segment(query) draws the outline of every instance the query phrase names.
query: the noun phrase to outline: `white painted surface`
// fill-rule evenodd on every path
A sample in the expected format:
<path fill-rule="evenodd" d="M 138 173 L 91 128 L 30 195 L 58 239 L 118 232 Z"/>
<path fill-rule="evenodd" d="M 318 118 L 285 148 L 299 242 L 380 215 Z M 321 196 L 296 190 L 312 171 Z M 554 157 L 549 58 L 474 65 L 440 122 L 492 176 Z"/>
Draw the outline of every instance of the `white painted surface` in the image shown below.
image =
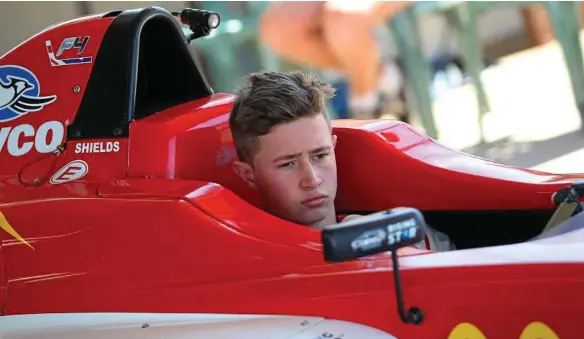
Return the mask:
<path fill-rule="evenodd" d="M 468 249 L 445 252 L 439 252 L 427 255 L 412 256 L 400 258 L 400 267 L 418 269 L 448 267 L 501 265 L 510 264 L 515 265 L 519 264 L 580 263 L 584 262 L 582 247 L 584 240 L 584 228 L 552 237 L 517 244 Z"/>
<path fill-rule="evenodd" d="M 395 337 L 372 328 L 348 322 L 324 319 L 320 317 L 222 314 L 177 314 L 101 313 L 65 313 L 61 314 L 44 314 L 9 316 L 0 317 L 0 339 L 102 339 L 108 338 L 113 339 L 206 339 L 211 338 L 236 339 L 334 339 L 340 337 L 344 339 L 391 339 Z"/>

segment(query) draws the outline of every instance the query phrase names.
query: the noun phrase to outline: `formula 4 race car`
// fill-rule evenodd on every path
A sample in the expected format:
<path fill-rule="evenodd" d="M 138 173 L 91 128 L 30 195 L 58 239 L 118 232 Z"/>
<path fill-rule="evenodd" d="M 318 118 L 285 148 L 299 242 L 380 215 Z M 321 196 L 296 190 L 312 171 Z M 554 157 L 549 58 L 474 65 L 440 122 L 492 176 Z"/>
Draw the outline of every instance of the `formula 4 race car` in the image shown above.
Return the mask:
<path fill-rule="evenodd" d="M 580 202 L 583 174 L 557 175 L 504 165 L 450 149 L 397 120 L 334 121 L 339 179 L 336 207 L 340 214 L 358 213 L 368 216 L 319 231 L 284 221 L 261 210 L 256 194 L 235 176 L 229 164 L 237 157 L 227 122 L 234 95 L 214 93 L 189 49 L 219 24 L 217 13 L 188 9 L 175 13 L 154 7 L 92 15 L 52 25 L 0 57 L 0 336 L 4 338 L 177 338 L 185 336 L 192 338 L 444 338 L 457 339 L 504 338 L 539 339 L 584 338 L 584 216 Z M 424 222 L 449 235 L 458 250 L 438 253 L 409 246 L 422 239 Z M 189 27 L 193 34 L 184 34 L 182 25 Z"/>

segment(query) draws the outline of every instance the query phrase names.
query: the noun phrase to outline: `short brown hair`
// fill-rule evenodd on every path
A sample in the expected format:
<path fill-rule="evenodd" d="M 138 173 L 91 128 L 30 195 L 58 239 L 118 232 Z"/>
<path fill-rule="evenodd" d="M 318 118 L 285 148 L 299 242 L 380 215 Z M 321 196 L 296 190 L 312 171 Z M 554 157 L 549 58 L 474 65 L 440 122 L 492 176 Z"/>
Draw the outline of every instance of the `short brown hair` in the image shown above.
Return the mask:
<path fill-rule="evenodd" d="M 331 99 L 334 95 L 334 88 L 328 83 L 320 79 L 315 75 L 310 73 L 292 72 L 287 73 L 267 71 L 248 75 L 244 85 L 238 92 L 229 119 L 229 124 L 239 158 L 243 161 L 249 161 L 257 151 L 259 137 L 268 133 L 276 125 L 296 120 L 302 117 L 323 114 L 330 126 L 330 118 L 327 113 L 325 100 Z"/>

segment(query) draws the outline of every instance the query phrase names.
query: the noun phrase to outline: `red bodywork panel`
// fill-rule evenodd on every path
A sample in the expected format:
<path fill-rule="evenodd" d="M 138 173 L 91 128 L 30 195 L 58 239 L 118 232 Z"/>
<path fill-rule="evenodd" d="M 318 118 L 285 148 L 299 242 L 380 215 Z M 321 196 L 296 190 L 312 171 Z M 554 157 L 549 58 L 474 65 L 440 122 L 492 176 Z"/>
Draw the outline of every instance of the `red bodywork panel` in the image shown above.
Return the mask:
<path fill-rule="evenodd" d="M 0 108 L 0 150 L 0 301 L 5 315 L 53 312 L 180 312 L 253 313 L 315 315 L 370 325 L 402 338 L 446 338 L 454 330 L 453 338 L 465 338 L 456 325 L 469 322 L 490 338 L 518 338 L 529 323 L 542 322 L 562 338 L 581 338 L 584 333 L 578 321 L 584 318 L 584 232 L 580 231 L 543 243 L 529 243 L 437 253 L 406 248 L 400 251 L 405 304 L 422 308 L 426 320 L 420 325 L 403 325 L 396 310 L 391 262 L 387 254 L 336 264 L 324 263 L 319 231 L 286 222 L 260 210 L 256 196 L 233 174 L 230 165 L 236 156 L 227 123 L 233 95 L 214 94 L 166 108 L 148 116 L 130 121 L 128 137 L 76 139 L 67 138 L 67 126 L 74 121 L 88 82 L 98 60 L 97 52 L 115 17 L 96 15 L 52 26 L 0 58 L 0 80 L 7 85 L 8 64 L 27 68 L 42 86 L 39 96 L 57 95 L 56 100 L 35 111 L 7 120 L 14 111 Z M 445 211 L 552 210 L 551 194 L 584 175 L 555 175 L 499 164 L 449 149 L 397 121 L 334 121 L 334 132 L 339 136 L 336 151 L 339 170 L 338 211 L 372 212 L 407 205 L 428 212 Z M 92 57 L 92 62 L 57 66 L 50 64 L 45 41 L 51 41 L 54 55 L 65 38 L 91 36 L 84 50 L 68 48 L 60 58 Z M 50 152 L 63 142 L 65 150 L 57 154 Z M 531 225 L 515 224 L 515 228 L 527 228 Z M 473 221 L 460 227 L 473 228 Z"/>

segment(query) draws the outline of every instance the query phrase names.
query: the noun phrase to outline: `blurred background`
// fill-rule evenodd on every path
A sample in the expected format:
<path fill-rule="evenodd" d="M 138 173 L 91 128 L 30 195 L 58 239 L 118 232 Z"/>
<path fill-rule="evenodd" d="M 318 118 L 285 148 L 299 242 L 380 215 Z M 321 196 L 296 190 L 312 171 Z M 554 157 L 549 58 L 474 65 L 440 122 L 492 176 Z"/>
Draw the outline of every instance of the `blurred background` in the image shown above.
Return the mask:
<path fill-rule="evenodd" d="M 375 37 L 382 54 L 382 65 L 390 67 L 395 73 L 389 73 L 389 86 L 397 87 L 397 96 L 385 99 L 379 107 L 379 113 L 382 117 L 403 119 L 448 146 L 476 155 L 514 165 L 559 173 L 584 171 L 584 134 L 582 130 L 581 113 L 584 109 L 584 67 L 582 63 L 582 23 L 579 16 L 584 12 L 584 5 L 579 2 L 538 2 L 424 1 L 405 6 L 375 28 Z M 309 69 L 319 73 L 337 86 L 338 94 L 329 107 L 336 118 L 350 118 L 353 113 L 349 107 L 350 83 L 343 70 L 319 68 L 293 62 L 280 56 L 262 40 L 259 32 L 262 15 L 273 3 L 268 2 L 170 1 L 159 2 L 131 1 L 65 1 L 43 2 L 28 1 L 24 2 L 0 2 L 0 56 L 50 24 L 84 15 L 114 10 L 158 6 L 173 12 L 187 7 L 214 10 L 222 17 L 220 28 L 208 37 L 193 41 L 190 45 L 217 93 L 235 91 L 241 77 L 248 73 L 263 70 Z M 284 29 L 271 34 L 280 34 L 285 41 L 289 32 Z"/>

